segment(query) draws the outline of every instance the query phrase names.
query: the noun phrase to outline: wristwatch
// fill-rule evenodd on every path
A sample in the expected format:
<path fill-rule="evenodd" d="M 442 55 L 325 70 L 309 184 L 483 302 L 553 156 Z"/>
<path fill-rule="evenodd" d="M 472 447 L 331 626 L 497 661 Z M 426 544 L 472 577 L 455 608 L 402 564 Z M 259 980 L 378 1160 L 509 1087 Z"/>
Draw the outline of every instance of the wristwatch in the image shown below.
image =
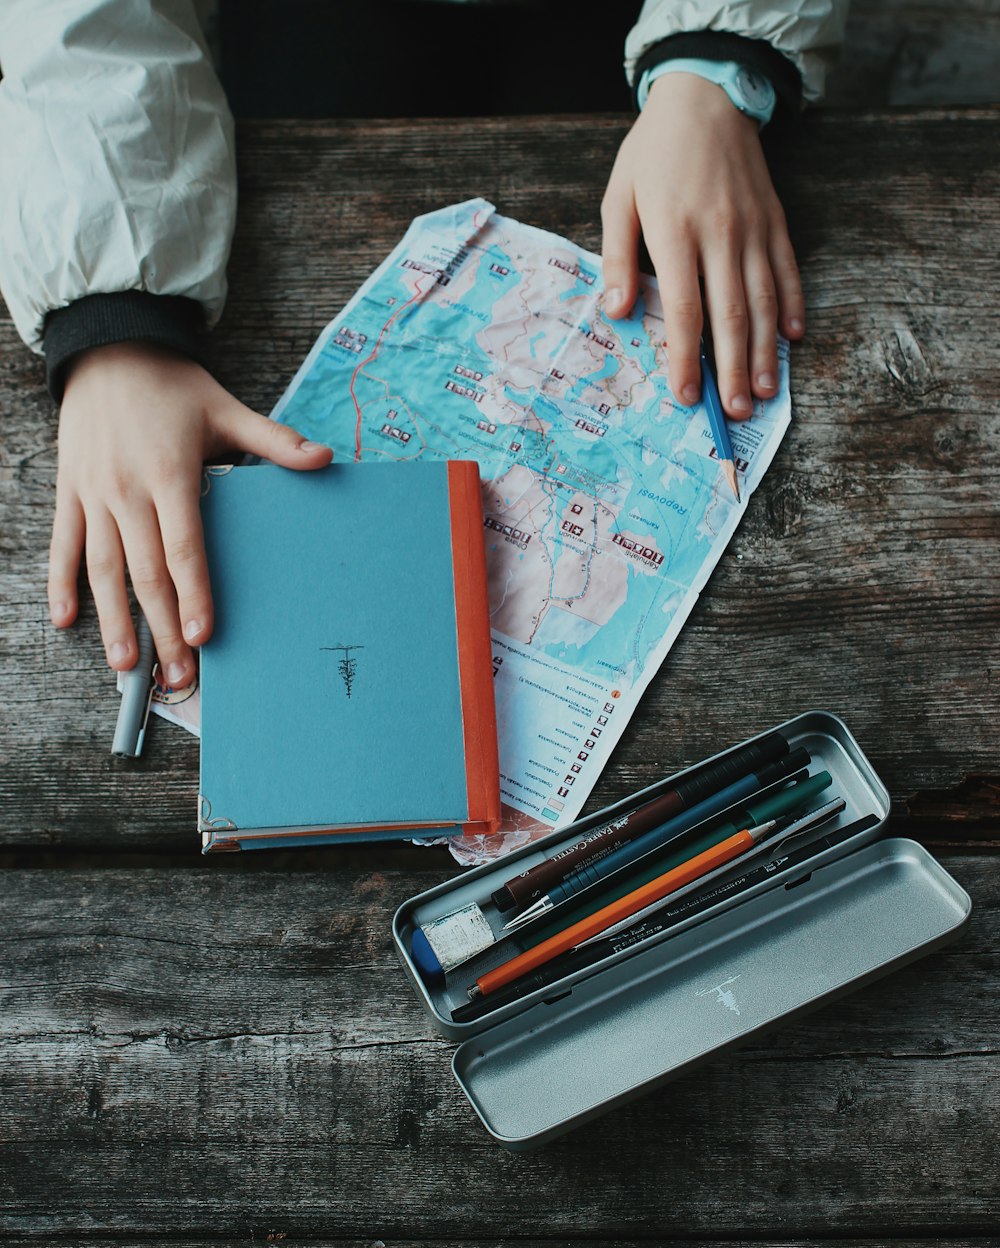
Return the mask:
<path fill-rule="evenodd" d="M 665 74 L 681 72 L 694 74 L 716 84 L 724 90 L 737 109 L 755 119 L 761 127 L 771 119 L 776 103 L 776 93 L 772 84 L 765 76 L 738 63 L 727 61 L 723 62 L 694 58 L 679 58 L 666 61 L 645 71 L 640 80 L 637 95 L 637 102 L 640 109 L 644 106 L 652 82 Z"/>

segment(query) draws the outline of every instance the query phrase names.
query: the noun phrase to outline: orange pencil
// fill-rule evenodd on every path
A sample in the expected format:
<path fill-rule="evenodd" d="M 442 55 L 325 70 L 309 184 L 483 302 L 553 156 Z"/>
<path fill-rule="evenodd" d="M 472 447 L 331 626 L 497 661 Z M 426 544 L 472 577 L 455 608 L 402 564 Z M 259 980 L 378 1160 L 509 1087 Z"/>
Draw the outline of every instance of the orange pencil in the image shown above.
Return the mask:
<path fill-rule="evenodd" d="M 616 923 L 744 853 L 775 828 L 775 819 L 752 828 L 740 831 L 606 906 L 498 967 L 480 976 L 468 994 L 473 998 L 493 992 Z"/>

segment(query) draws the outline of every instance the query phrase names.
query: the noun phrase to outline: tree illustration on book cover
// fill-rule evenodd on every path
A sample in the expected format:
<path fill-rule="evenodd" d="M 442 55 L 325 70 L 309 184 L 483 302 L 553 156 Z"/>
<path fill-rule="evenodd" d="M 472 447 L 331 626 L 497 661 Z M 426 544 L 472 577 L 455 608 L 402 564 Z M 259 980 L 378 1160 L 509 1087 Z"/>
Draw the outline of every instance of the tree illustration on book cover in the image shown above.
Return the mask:
<path fill-rule="evenodd" d="M 365 648 L 364 646 L 350 645 L 337 645 L 329 647 L 320 647 L 325 651 L 342 651 L 344 656 L 339 662 L 338 669 L 344 683 L 347 698 L 350 699 L 352 695 L 352 686 L 356 676 L 357 668 L 357 660 L 350 657 L 352 651 Z"/>

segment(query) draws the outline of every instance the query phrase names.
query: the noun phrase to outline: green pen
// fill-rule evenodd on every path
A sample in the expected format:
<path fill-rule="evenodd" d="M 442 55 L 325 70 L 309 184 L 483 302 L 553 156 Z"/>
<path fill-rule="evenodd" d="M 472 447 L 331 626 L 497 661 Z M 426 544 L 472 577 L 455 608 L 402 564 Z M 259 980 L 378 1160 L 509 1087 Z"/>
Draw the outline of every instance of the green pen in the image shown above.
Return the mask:
<path fill-rule="evenodd" d="M 612 876 L 613 884 L 596 895 L 588 892 L 582 894 L 579 902 L 557 907 L 547 915 L 545 921 L 532 924 L 517 934 L 517 942 L 525 950 L 529 949 L 609 904 L 739 832 L 796 812 L 832 784 L 832 775 L 827 771 L 821 771 L 742 806 L 724 823 L 712 822 L 709 829 L 697 839 L 673 848 L 668 855 L 651 854 L 649 865 L 636 873 L 626 868 L 617 876 Z"/>

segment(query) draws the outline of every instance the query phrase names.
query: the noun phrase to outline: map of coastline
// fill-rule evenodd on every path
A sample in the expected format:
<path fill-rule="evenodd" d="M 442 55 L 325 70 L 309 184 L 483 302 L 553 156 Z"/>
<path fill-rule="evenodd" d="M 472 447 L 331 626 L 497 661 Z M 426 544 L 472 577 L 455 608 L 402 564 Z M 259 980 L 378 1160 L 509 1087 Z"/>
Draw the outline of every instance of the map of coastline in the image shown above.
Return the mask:
<path fill-rule="evenodd" d="M 604 316 L 599 257 L 555 236 L 503 217 L 481 198 L 417 218 L 400 243 L 320 337 L 272 415 L 333 448 L 337 459 L 475 458 L 481 470 L 505 820 L 501 836 L 451 846 L 462 862 L 492 857 L 574 818 L 734 530 L 790 422 L 786 346 L 780 345 L 780 394 L 743 425 L 730 424 L 743 501 L 737 505 L 721 475 L 704 411 L 677 406 L 667 386 L 663 317 L 657 283 L 646 277 L 631 317 L 615 322 Z"/>

